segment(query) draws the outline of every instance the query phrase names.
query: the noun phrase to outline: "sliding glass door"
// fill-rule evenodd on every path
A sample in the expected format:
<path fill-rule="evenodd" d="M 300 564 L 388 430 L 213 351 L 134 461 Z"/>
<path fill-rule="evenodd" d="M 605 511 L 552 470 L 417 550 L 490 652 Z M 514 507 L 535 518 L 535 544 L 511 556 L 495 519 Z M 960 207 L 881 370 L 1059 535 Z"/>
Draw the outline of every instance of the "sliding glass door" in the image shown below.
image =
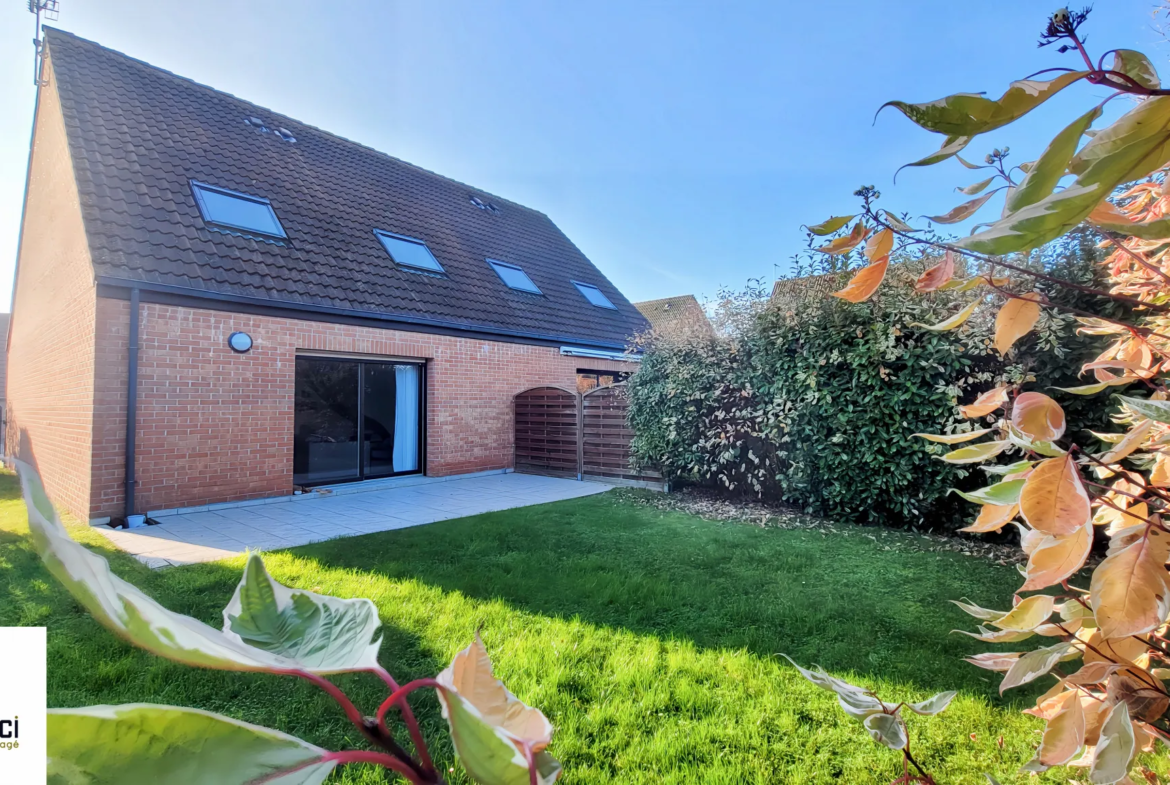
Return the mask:
<path fill-rule="evenodd" d="M 422 465 L 423 366 L 419 364 L 311 357 L 298 357 L 296 361 L 294 435 L 294 484 L 313 485 L 383 477 L 420 472 Z"/>

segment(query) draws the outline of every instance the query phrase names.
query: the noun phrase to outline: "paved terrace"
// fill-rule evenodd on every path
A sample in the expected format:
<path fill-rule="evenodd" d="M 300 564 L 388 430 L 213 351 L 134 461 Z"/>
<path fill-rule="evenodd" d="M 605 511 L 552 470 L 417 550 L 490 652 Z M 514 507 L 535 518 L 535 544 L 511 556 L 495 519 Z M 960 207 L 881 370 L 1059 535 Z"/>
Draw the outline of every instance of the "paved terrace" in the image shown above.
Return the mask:
<path fill-rule="evenodd" d="M 277 550 L 336 538 L 403 528 L 489 512 L 575 498 L 605 492 L 611 485 L 514 473 L 445 478 L 414 477 L 383 481 L 365 486 L 336 486 L 331 493 L 313 493 L 277 499 L 151 514 L 160 524 L 128 530 L 100 526 L 94 527 L 118 547 L 154 568 L 218 560 L 253 550 Z"/>

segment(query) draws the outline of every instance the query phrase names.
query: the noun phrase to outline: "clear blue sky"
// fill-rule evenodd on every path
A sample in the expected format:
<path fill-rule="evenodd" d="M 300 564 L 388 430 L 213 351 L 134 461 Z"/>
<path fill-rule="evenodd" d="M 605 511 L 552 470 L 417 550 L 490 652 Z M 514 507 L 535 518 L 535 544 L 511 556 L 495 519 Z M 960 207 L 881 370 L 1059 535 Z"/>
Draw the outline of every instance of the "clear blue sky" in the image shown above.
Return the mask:
<path fill-rule="evenodd" d="M 720 285 L 742 286 L 749 277 L 771 278 L 803 244 L 801 225 L 852 209 L 857 185 L 876 184 L 886 206 L 923 214 L 943 213 L 962 198 L 951 189 L 976 179 L 953 162 L 926 170 L 906 170 L 893 187 L 896 167 L 936 148 L 939 141 L 889 109 L 871 126 L 875 109 L 888 99 L 929 100 L 959 91 L 1001 93 L 1010 81 L 1051 65 L 1075 65 L 1073 57 L 1034 45 L 1054 2 L 1023 0 L 856 2 L 567 2 L 563 0 L 326 3 L 315 0 L 63 0 L 59 26 L 112 48 L 547 213 L 629 298 L 639 300 L 688 293 L 713 296 Z M 0 8 L 0 277 L 0 309 L 9 302 L 34 94 L 31 81 L 33 20 L 22 0 L 5 0 Z M 1099 1 L 1085 30 L 1091 49 L 1138 48 L 1150 54 L 1170 83 L 1170 47 L 1155 30 L 1152 0 Z M 1032 159 L 1060 125 L 1082 112 L 1101 89 L 1078 85 L 1025 121 L 970 148 L 979 158 L 994 145 L 1011 144 L 1016 162 Z"/>

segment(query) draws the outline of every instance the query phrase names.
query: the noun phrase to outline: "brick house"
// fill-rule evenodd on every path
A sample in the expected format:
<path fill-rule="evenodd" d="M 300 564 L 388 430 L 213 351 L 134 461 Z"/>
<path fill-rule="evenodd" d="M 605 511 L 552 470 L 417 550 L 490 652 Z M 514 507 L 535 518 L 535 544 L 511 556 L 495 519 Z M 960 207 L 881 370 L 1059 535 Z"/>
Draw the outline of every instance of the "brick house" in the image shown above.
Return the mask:
<path fill-rule="evenodd" d="M 7 392 L 9 453 L 35 459 L 58 506 L 97 523 L 135 513 L 288 494 L 297 487 L 419 473 L 442 475 L 508 469 L 513 461 L 512 397 L 539 384 L 575 389 L 578 371 L 624 373 L 636 366 L 623 354 L 628 337 L 645 328 L 645 319 L 545 215 L 201 85 L 58 30 L 45 29 L 46 51 L 36 109 L 9 337 Z"/>

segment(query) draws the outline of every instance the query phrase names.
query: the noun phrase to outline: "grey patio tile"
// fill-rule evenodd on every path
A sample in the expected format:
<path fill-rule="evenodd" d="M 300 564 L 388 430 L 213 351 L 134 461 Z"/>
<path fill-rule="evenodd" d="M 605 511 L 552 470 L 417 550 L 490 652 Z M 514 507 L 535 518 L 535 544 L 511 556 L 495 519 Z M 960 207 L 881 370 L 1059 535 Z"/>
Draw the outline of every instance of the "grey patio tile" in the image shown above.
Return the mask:
<path fill-rule="evenodd" d="M 233 557 L 243 552 L 244 548 L 222 548 L 194 545 L 185 545 L 181 547 L 171 547 L 154 551 L 144 555 L 164 559 L 173 563 L 179 562 L 188 563 L 212 561 Z"/>
<path fill-rule="evenodd" d="M 308 544 L 308 542 L 294 542 L 276 539 L 268 539 L 260 540 L 250 540 L 240 551 L 259 552 L 277 551 Z"/>
<path fill-rule="evenodd" d="M 400 520 L 419 523 L 427 523 L 439 520 L 443 520 L 459 516 L 454 516 L 445 511 L 430 509 L 402 510 L 390 517 L 396 520 Z"/>
<path fill-rule="evenodd" d="M 429 481 L 411 485 L 309 498 L 301 497 L 242 507 L 187 512 L 160 517 L 161 524 L 134 530 L 113 530 L 106 527 L 95 527 L 116 546 L 131 553 L 153 568 L 230 558 L 249 550 L 277 550 L 336 538 L 393 530 L 478 514 L 592 495 L 610 489 L 604 484 L 518 474 L 497 475 Z"/>

